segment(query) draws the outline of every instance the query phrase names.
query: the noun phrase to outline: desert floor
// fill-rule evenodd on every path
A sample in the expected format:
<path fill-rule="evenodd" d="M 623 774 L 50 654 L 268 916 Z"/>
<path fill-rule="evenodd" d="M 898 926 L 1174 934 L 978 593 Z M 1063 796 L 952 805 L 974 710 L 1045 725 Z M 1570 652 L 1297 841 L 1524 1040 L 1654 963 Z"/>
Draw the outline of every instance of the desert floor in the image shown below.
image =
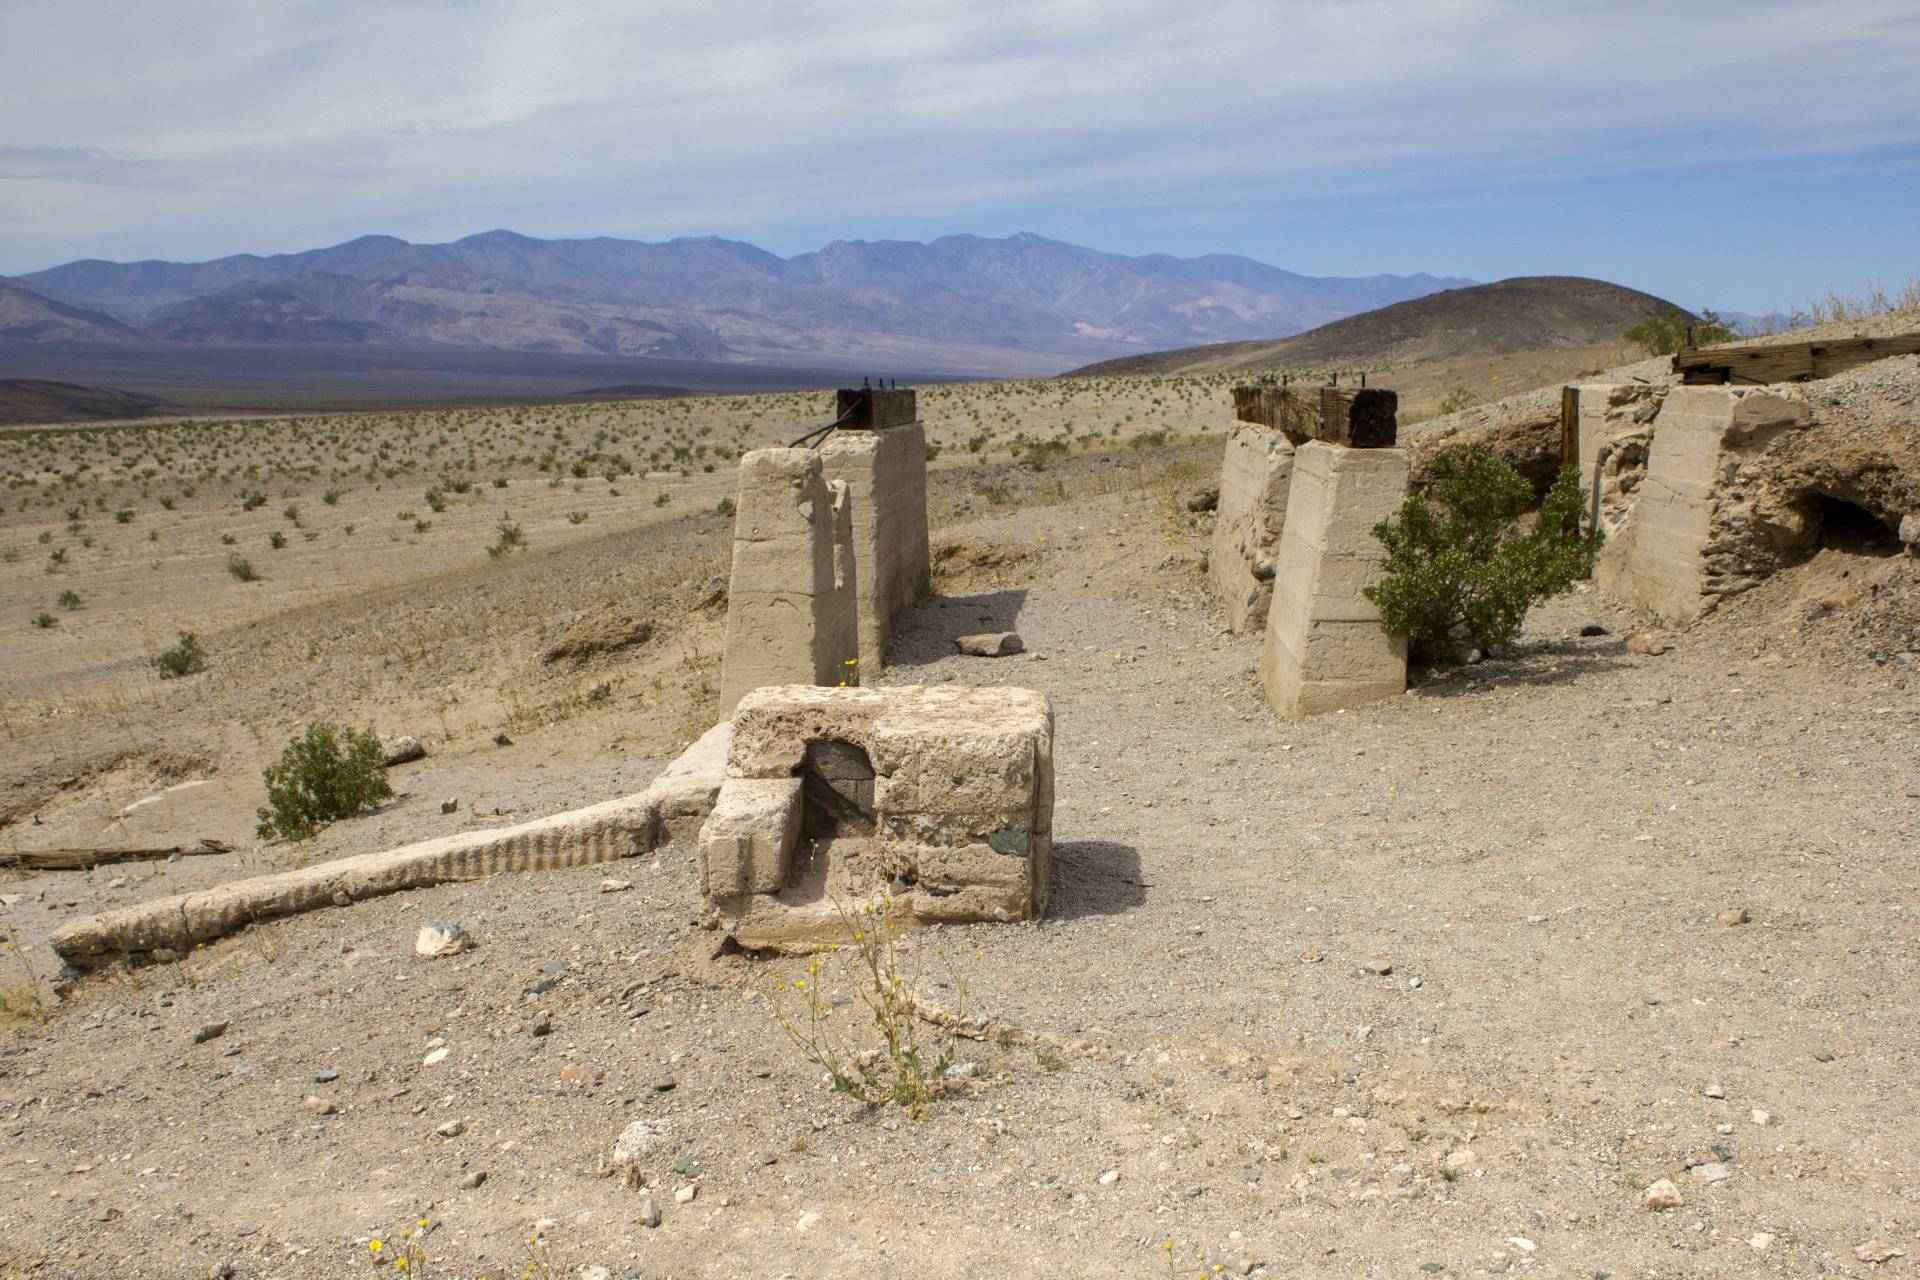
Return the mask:
<path fill-rule="evenodd" d="M 928 405 L 943 572 L 877 682 L 1015 684 L 1047 691 L 1058 715 L 1054 901 L 1042 922 L 922 931 L 909 941 L 926 993 L 990 1020 L 988 1037 L 957 1041 L 970 1077 L 920 1122 L 839 1098 L 786 1039 L 768 995 L 778 963 L 713 953 L 691 853 L 445 886 L 265 924 L 173 963 L 103 971 L 0 1031 L 0 1275 L 322 1277 L 375 1273 L 369 1243 L 425 1219 L 432 1276 L 524 1275 L 533 1235 L 553 1276 L 1143 1276 L 1213 1267 L 1274 1276 L 1904 1274 L 1918 1256 L 1920 865 L 1912 561 L 1836 550 L 1768 583 L 1647 657 L 1623 647 L 1642 623 L 1595 590 L 1541 608 L 1514 656 L 1420 681 L 1401 699 L 1296 724 L 1268 713 L 1255 674 L 1260 637 L 1225 635 L 1198 571 L 1206 525 L 1183 501 L 1217 466 L 1216 436 L 1228 417 L 1221 387 L 1171 380 Z M 761 443 L 819 418 L 819 399 L 740 398 L 728 418 L 651 405 L 572 418 L 332 419 L 0 439 L 10 499 L 0 535 L 0 850 L 231 840 L 237 853 L 0 879 L 16 1008 L 49 929 L 72 915 L 235 876 L 543 814 L 636 790 L 710 720 L 727 546 L 725 447 Z M 260 769 L 300 725 L 320 716 L 421 736 L 432 754 L 393 771 L 397 800 L 296 847 L 252 839 Z M 656 1229 L 639 1221 L 643 1193 L 599 1175 L 616 1136 L 635 1119 L 658 1130 Z M 554 639 L 606 620 L 649 623 L 645 640 L 577 666 L 540 659 Z M 145 661 L 182 629 L 199 632 L 209 670 L 162 682 Z M 417 958 L 412 936 L 426 920 L 460 921 L 479 945 L 456 958 Z M 1029 652 L 999 661 L 954 656 L 955 633 L 1015 627 Z M 1005 460 L 1014 433 L 1086 437 L 1037 468 Z M 624 450 L 638 474 L 605 475 L 574 460 Z M 1673 1180 L 1685 1207 L 1650 1212 L 1644 1187 Z M 483 549 L 516 522 L 528 549 Z"/>

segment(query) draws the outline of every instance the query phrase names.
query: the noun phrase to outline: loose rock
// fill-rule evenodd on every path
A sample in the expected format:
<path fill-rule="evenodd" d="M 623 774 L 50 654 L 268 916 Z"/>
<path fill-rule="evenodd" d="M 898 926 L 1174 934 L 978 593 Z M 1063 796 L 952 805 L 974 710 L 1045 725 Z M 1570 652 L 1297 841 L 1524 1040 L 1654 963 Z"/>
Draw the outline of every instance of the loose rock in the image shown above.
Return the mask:
<path fill-rule="evenodd" d="M 1645 1191 L 1645 1203 L 1649 1208 L 1657 1211 L 1684 1207 L 1685 1201 L 1678 1188 L 1671 1180 L 1663 1178 L 1649 1185 Z"/>
<path fill-rule="evenodd" d="M 430 922 L 421 927 L 416 937 L 415 950 L 418 955 L 429 957 L 451 956 L 469 948 L 472 941 L 460 925 L 448 922 Z"/>
<path fill-rule="evenodd" d="M 459 1188 L 469 1190 L 476 1189 L 485 1183 L 488 1176 L 487 1171 L 480 1169 L 476 1169 L 463 1176 L 459 1181 Z"/>
<path fill-rule="evenodd" d="M 230 1023 L 223 1021 L 203 1025 L 194 1032 L 192 1039 L 193 1044 L 200 1044 L 219 1038 L 225 1034 L 229 1028 Z"/>
<path fill-rule="evenodd" d="M 955 644 L 958 652 L 968 656 L 991 657 L 1007 656 L 1024 652 L 1023 640 L 1016 632 L 1001 632 L 973 634 L 956 637 Z"/>

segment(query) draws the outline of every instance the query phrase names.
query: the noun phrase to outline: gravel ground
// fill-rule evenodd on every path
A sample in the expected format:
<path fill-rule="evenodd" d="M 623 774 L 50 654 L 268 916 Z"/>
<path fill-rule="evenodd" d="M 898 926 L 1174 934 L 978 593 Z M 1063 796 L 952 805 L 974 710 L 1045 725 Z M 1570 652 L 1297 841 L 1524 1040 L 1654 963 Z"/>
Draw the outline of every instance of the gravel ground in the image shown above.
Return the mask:
<path fill-rule="evenodd" d="M 1293 725 L 1267 713 L 1255 677 L 1259 638 L 1225 636 L 1193 569 L 1204 541 L 1156 493 L 1136 491 L 996 515 L 951 532 L 1033 553 L 1017 571 L 922 608 L 883 681 L 1030 685 L 1055 699 L 1059 770 L 1054 905 L 1041 923 L 928 931 L 912 940 L 932 997 L 957 999 L 941 956 L 972 954 L 969 1004 L 1005 1033 L 958 1044 L 973 1077 L 920 1123 L 839 1099 L 785 1040 L 766 999 L 770 965 L 712 953 L 690 854 L 424 890 L 267 925 L 172 964 L 88 979 L 50 1020 L 0 1046 L 0 1275 L 334 1277 L 369 1270 L 368 1240 L 425 1217 L 434 1276 L 517 1275 L 536 1228 L 555 1276 L 1151 1276 L 1213 1265 L 1270 1276 L 1910 1274 L 1917 1254 L 1916 989 L 1916 703 L 1907 664 L 1861 650 L 1845 614 L 1806 606 L 1833 579 L 1897 574 L 1893 561 L 1822 557 L 1646 657 L 1623 648 L 1637 621 L 1592 591 L 1541 609 L 1516 656 L 1426 681 L 1398 700 Z M 658 761 L 562 768 L 567 723 L 525 737 L 522 758 L 429 761 L 407 790 L 533 813 L 641 782 Z M 617 1134 L 641 1119 L 662 1142 L 647 1164 L 662 1224 L 643 1224 L 644 1193 L 598 1175 Z M 56 916 L 104 871 L 7 883 L 9 925 Z M 953 634 L 1014 625 L 1029 653 L 997 661 L 953 656 Z M 479 945 L 460 957 L 419 959 L 410 941 L 426 920 L 460 921 Z M 1672 1181 L 1685 1205 L 1656 1213 L 1644 1188 Z M 336 827 L 342 852 L 373 836 Z"/>

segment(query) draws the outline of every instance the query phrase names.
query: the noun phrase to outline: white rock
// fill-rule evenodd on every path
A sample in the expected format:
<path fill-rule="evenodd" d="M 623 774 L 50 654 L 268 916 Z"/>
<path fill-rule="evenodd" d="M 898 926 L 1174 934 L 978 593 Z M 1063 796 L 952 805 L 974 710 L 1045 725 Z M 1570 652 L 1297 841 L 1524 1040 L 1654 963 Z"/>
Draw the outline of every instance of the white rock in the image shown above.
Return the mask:
<path fill-rule="evenodd" d="M 1692 1176 L 1698 1181 L 1711 1184 L 1723 1181 L 1730 1177 L 1730 1171 L 1725 1163 L 1713 1162 L 1694 1166 L 1691 1171 Z"/>
<path fill-rule="evenodd" d="M 675 1191 L 675 1203 L 682 1205 L 689 1204 L 693 1202 L 697 1195 L 699 1189 L 694 1185 L 685 1185 Z"/>
<path fill-rule="evenodd" d="M 1773 1125 L 1775 1118 L 1770 1112 L 1760 1109 L 1755 1109 L 1750 1112 L 1750 1120 L 1754 1125 L 1764 1127 Z"/>
<path fill-rule="evenodd" d="M 1120 1179 L 1120 1171 L 1115 1167 L 1104 1172 L 1098 1177 L 1098 1185 L 1105 1187 L 1114 1185 Z"/>
<path fill-rule="evenodd" d="M 1528 1238 L 1515 1236 L 1507 1238 L 1507 1243 L 1520 1252 L 1530 1254 L 1535 1251 L 1536 1245 Z"/>
<path fill-rule="evenodd" d="M 631 881 L 620 880 L 608 878 L 601 881 L 599 885 L 599 891 L 604 894 L 622 892 L 632 889 L 633 885 Z"/>
<path fill-rule="evenodd" d="M 1645 1202 L 1648 1207 L 1655 1210 L 1676 1209 L 1684 1206 L 1686 1202 L 1677 1187 L 1671 1180 L 1663 1178 L 1648 1186 L 1645 1191 Z"/>
<path fill-rule="evenodd" d="M 1457 1169 L 1469 1166 L 1477 1162 L 1477 1155 L 1469 1149 L 1462 1148 L 1448 1153 L 1445 1159 L 1446 1168 Z"/>
<path fill-rule="evenodd" d="M 1775 1237 L 1772 1233 L 1760 1232 L 1748 1237 L 1747 1242 L 1750 1247 L 1757 1251 L 1763 1251 L 1770 1247 Z"/>
<path fill-rule="evenodd" d="M 794 1228 L 797 1233 L 803 1234 L 809 1231 L 821 1221 L 821 1213 L 810 1210 L 802 1213 L 797 1220 Z"/>
<path fill-rule="evenodd" d="M 430 1051 L 423 1059 L 423 1066 L 432 1066 L 446 1059 L 451 1051 L 447 1047 L 443 1046 Z"/>
<path fill-rule="evenodd" d="M 611 1161 L 615 1171 L 621 1174 L 624 1185 L 635 1188 L 646 1182 L 646 1165 L 659 1148 L 660 1140 L 653 1128 L 644 1121 L 634 1121 L 626 1126 L 614 1144 Z"/>
<path fill-rule="evenodd" d="M 417 954 L 427 957 L 447 956 L 457 954 L 471 946 L 471 939 L 458 924 L 447 922 L 430 922 L 421 927 L 416 937 L 415 949 Z"/>

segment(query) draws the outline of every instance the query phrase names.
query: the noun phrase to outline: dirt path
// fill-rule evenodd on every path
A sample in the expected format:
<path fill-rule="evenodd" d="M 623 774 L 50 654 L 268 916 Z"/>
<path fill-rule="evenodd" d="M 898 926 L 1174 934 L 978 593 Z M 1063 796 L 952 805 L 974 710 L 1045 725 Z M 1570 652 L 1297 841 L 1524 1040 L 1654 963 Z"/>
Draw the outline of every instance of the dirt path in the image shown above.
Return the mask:
<path fill-rule="evenodd" d="M 923 1123 L 861 1110 L 827 1092 L 783 1038 L 765 1000 L 766 967 L 708 954 L 690 856 L 437 888 L 280 923 L 168 966 L 86 983 L 45 1033 L 7 1041 L 0 1062 L 0 1274 L 170 1276 L 339 1276 L 367 1266 L 369 1235 L 428 1217 L 435 1275 L 516 1274 L 525 1238 L 542 1219 L 555 1275 L 732 1276 L 1153 1276 L 1214 1262 L 1271 1276 L 1903 1274 L 1918 1254 L 1916 1105 L 1916 702 L 1901 665 L 1833 657 L 1781 595 L 1647 658 L 1623 651 L 1631 620 L 1593 594 L 1541 610 L 1518 657 L 1432 682 L 1391 703 L 1295 725 L 1272 720 L 1254 678 L 1259 640 L 1224 636 L 1191 568 L 1198 550 L 1151 493 L 1115 495 L 984 519 L 955 532 L 1035 552 L 1032 569 L 923 608 L 884 682 L 1010 683 L 1047 690 L 1058 712 L 1058 845 L 1052 911 L 1040 924 L 933 931 L 915 945 L 974 952 L 971 1005 L 1040 1039 L 963 1043 L 976 1079 Z M 658 1128 L 659 1228 L 638 1221 L 639 1193 L 594 1175 L 617 1133 L 635 1118 Z M 529 813 L 617 777 L 535 768 L 490 783 Z M 411 954 L 413 929 L 430 918 L 462 921 L 479 950 L 434 962 Z M 1004 661 L 952 657 L 951 634 L 1015 625 L 1030 652 Z M 12 910 L 55 912 L 64 881 L 41 876 Z M 1687 1205 L 1652 1213 L 1640 1188 L 1665 1176 Z M 1907 1252 L 1876 1267 L 1854 1253 L 1871 1240 Z"/>

